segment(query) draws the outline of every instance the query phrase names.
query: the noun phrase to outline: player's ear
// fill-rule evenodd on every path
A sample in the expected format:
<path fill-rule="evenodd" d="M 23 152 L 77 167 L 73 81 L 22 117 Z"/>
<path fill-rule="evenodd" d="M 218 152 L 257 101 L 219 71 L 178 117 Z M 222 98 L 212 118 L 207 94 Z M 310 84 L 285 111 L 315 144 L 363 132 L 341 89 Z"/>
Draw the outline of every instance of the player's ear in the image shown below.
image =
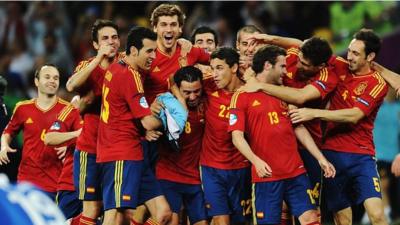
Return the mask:
<path fill-rule="evenodd" d="M 265 61 L 264 66 L 264 68 L 263 69 L 268 71 L 269 70 L 272 68 L 272 64 L 268 61 Z"/>
<path fill-rule="evenodd" d="M 367 60 L 368 62 L 372 62 L 375 58 L 376 55 L 375 52 L 372 52 L 367 55 Z"/>
<path fill-rule="evenodd" d="M 98 50 L 100 46 L 99 45 L 97 42 L 93 41 L 92 44 L 95 50 Z"/>
<path fill-rule="evenodd" d="M 231 68 L 232 73 L 235 73 L 236 74 L 238 70 L 238 65 L 236 62 Z"/>
<path fill-rule="evenodd" d="M 138 49 L 134 46 L 132 45 L 130 48 L 131 55 L 136 56 L 138 55 Z"/>

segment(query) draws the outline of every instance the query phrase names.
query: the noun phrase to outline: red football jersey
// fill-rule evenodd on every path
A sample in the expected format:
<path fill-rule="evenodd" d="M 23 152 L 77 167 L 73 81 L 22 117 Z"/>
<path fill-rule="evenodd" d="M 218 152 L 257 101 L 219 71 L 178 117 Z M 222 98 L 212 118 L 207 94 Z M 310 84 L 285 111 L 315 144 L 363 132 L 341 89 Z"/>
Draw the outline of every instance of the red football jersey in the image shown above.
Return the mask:
<path fill-rule="evenodd" d="M 95 97 L 92 103 L 85 109 L 85 113 L 83 116 L 84 123 L 81 134 L 78 138 L 76 143 L 76 147 L 78 150 L 87 152 L 92 154 L 96 154 L 97 136 L 101 103 L 102 89 L 103 82 L 105 73 L 107 68 L 102 68 L 99 64 L 91 73 L 88 78 L 82 86 L 83 87 L 78 88 L 78 92 L 81 96 L 85 96 L 89 91 L 93 91 Z M 75 73 L 85 68 L 94 58 L 87 60 L 81 61 L 75 69 L 74 73 Z M 114 61 L 118 61 L 124 54 L 117 54 Z"/>
<path fill-rule="evenodd" d="M 375 151 L 372 132 L 374 125 L 374 121 L 379 108 L 383 101 L 388 89 L 387 84 L 378 72 L 372 71 L 371 73 L 361 76 L 348 73 L 339 84 L 330 102 L 330 110 L 336 110 L 356 107 L 362 110 L 365 115 L 357 124 L 345 123 L 337 123 L 329 122 L 326 135 L 326 141 L 323 146 L 323 149 L 328 149 L 343 152 L 357 153 L 362 154 L 375 155 Z"/>
<path fill-rule="evenodd" d="M 193 47 L 186 57 L 181 57 L 181 47 L 177 45 L 175 53 L 171 55 L 167 55 L 157 48 L 156 53 L 156 57 L 152 63 L 149 73 L 145 76 L 144 82 L 145 94 L 147 101 L 151 104 L 154 100 L 158 94 L 163 93 L 168 91 L 170 87 L 169 82 L 169 78 L 174 75 L 177 70 L 182 67 L 196 64 L 197 63 L 207 63 L 209 60 L 209 55 L 204 49 Z"/>
<path fill-rule="evenodd" d="M 260 178 L 257 174 L 253 165 L 252 168 L 252 181 L 256 182 L 275 181 L 294 177 L 306 172 L 297 149 L 297 142 L 290 119 L 288 116 L 288 107 L 286 103 L 274 97 L 267 95 L 262 92 L 250 93 L 238 92 L 232 97 L 230 113 L 229 131 L 239 130 L 244 132 L 246 137 L 253 152 L 270 166 L 272 170 L 272 177 L 264 178 Z"/>
<path fill-rule="evenodd" d="M 99 127 L 97 151 L 97 162 L 107 162 L 121 160 L 143 160 L 143 152 L 140 137 L 138 123 L 141 124 L 140 119 L 145 116 L 152 114 L 143 93 L 143 90 L 140 73 L 131 68 L 125 61 L 121 60 L 118 62 L 111 64 L 105 76 L 103 89 L 102 102 L 102 109 Z"/>
<path fill-rule="evenodd" d="M 250 165 L 248 160 L 236 149 L 232 142 L 231 134 L 227 132 L 229 124 L 229 106 L 233 92 L 228 92 L 222 89 L 216 89 L 214 83 L 211 79 L 208 79 L 204 81 L 204 86 L 207 96 L 206 112 L 205 115 L 206 122 L 202 145 L 202 150 L 200 156 L 200 165 L 221 169 L 238 169 L 247 167 Z"/>
<path fill-rule="evenodd" d="M 71 105 L 67 105 L 59 114 L 57 118 L 50 128 L 48 132 L 67 132 L 79 130 L 83 126 L 83 121 L 80 116 L 79 110 L 75 108 Z M 73 157 L 75 146 L 76 139 L 73 139 L 65 143 L 60 144 L 58 147 L 64 146 L 68 146 L 63 163 L 62 170 L 58 180 L 57 191 L 63 191 L 61 190 L 71 191 L 75 190 L 73 182 Z M 47 146 L 48 150 L 54 151 L 53 147 Z"/>
<path fill-rule="evenodd" d="M 298 55 L 300 50 L 297 48 L 289 48 L 287 51 L 286 64 L 287 62 L 287 73 L 283 80 L 283 84 L 290 87 L 297 88 L 302 88 L 309 84 L 313 86 L 320 92 L 321 98 L 310 101 L 305 103 L 303 107 L 316 108 L 325 108 L 328 99 L 327 97 L 333 92 L 336 87 L 339 80 L 338 76 L 335 69 L 341 67 L 334 67 L 332 64 L 343 61 L 343 59 L 339 57 L 333 56 L 330 59 L 327 66 L 322 69 L 314 76 L 309 79 L 303 78 L 298 74 L 296 65 L 299 59 Z M 320 124 L 320 120 L 316 119 L 315 120 L 304 123 L 304 124 L 309 131 L 317 145 L 321 146 L 322 133 Z"/>
<path fill-rule="evenodd" d="M 58 159 L 55 151 L 45 151 L 44 136 L 47 130 L 52 124 L 60 111 L 69 103 L 59 98 L 58 98 L 55 104 L 47 110 L 42 110 L 36 103 L 36 99 L 33 99 L 17 103 L 10 121 L 9 122 L 3 133 L 10 134 L 13 138 L 22 128 L 23 132 L 23 142 L 22 157 L 18 172 L 18 181 L 28 181 L 34 184 L 43 190 L 49 192 L 56 192 L 58 178 L 60 174 L 62 166 L 62 162 Z"/>
<path fill-rule="evenodd" d="M 159 159 L 156 166 L 156 173 L 157 179 L 163 179 L 176 182 L 188 184 L 200 184 L 199 161 L 205 122 L 204 119 L 204 104 L 201 104 L 197 109 L 189 111 L 188 119 L 185 125 L 185 129 L 179 140 L 179 145 L 181 148 L 181 152 L 176 152 L 168 147 L 168 145 L 161 142 L 158 146 L 159 152 Z"/>

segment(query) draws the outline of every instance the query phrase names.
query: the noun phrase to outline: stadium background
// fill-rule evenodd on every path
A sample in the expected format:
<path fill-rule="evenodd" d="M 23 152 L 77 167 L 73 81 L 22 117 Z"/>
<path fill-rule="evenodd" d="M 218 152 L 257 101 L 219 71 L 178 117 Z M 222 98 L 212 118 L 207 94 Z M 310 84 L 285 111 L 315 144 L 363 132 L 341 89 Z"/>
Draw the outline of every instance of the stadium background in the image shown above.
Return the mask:
<path fill-rule="evenodd" d="M 8 80 L 8 87 L 4 99 L 10 116 L 16 102 L 25 99 L 35 97 L 36 91 L 33 82 L 34 69 L 45 63 L 52 63 L 58 66 L 61 72 L 60 96 L 68 100 L 72 97 L 65 90 L 65 82 L 75 66 L 81 60 L 94 55 L 91 42 L 91 26 L 97 18 L 101 18 L 114 20 L 120 28 L 121 42 L 121 50 L 123 50 L 126 36 L 129 28 L 136 25 L 145 26 L 150 26 L 149 20 L 151 11 L 161 2 L 60 2 L 0 2 L 0 74 Z M 186 14 L 186 21 L 183 32 L 183 37 L 189 38 L 192 30 L 201 25 L 206 25 L 216 30 L 219 36 L 219 45 L 233 45 L 236 39 L 236 31 L 242 26 L 248 24 L 255 24 L 265 32 L 271 34 L 305 39 L 313 35 L 318 35 L 328 39 L 336 54 L 344 56 L 347 46 L 353 33 L 363 27 L 374 29 L 383 39 L 383 46 L 377 61 L 390 69 L 400 72 L 400 2 L 289 2 L 285 1 L 273 2 L 242 1 L 230 2 L 193 2 L 177 2 L 183 9 Z M 15 180 L 17 164 L 21 153 L 12 156 L 12 164 L 0 168 L 0 172 L 6 172 L 11 180 Z M 14 143 L 14 147 L 21 149 L 21 137 Z M 10 118 L 3 118 L 2 124 Z"/>

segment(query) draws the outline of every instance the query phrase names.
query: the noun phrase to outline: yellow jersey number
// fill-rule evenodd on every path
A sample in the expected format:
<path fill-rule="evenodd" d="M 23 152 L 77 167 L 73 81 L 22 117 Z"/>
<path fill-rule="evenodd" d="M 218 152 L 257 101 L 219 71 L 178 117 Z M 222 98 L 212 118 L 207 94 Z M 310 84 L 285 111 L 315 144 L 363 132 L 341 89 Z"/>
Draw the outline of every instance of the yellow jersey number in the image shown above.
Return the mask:
<path fill-rule="evenodd" d="M 220 117 L 225 118 L 229 118 L 229 109 L 231 108 L 224 105 L 220 105 L 220 111 L 218 115 Z"/>
<path fill-rule="evenodd" d="M 107 100 L 107 97 L 109 93 L 109 88 L 107 87 L 103 84 L 102 93 L 103 102 L 102 103 L 101 115 L 101 119 L 104 123 L 108 123 L 109 113 L 110 115 L 109 108 L 109 104 Z"/>

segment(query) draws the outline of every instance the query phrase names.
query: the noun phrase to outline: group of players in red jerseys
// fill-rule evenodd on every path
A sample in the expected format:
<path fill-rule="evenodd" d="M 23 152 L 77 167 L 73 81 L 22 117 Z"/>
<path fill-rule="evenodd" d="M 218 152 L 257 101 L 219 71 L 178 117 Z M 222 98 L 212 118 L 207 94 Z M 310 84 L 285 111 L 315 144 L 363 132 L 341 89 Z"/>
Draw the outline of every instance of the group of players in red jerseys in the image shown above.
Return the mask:
<path fill-rule="evenodd" d="M 160 225 L 185 223 L 185 214 L 190 224 L 205 225 L 210 223 L 221 225 L 253 223 L 258 224 L 292 224 L 291 214 L 303 225 L 321 224 L 319 208 L 322 193 L 328 193 L 324 198 L 338 225 L 348 225 L 352 223 L 351 205 L 363 203 L 372 224 L 387 224 L 384 216 L 379 177 L 376 168 L 375 152 L 372 135 L 373 123 L 388 88 L 386 81 L 395 88 L 400 84 L 396 74 L 373 62 L 379 52 L 381 41 L 372 30 L 362 29 L 356 33 L 348 48 L 347 60 L 333 55 L 327 40 L 315 37 L 302 41 L 295 39 L 264 34 L 254 25 L 243 26 L 237 33 L 236 49 L 229 47 L 217 48 L 218 40 L 216 32 L 207 27 L 200 27 L 194 31 L 190 42 L 180 38 L 186 16 L 176 4 L 162 4 L 153 10 L 150 21 L 153 29 L 134 27 L 129 31 L 124 52 L 117 52 L 121 45 L 117 26 L 110 20 L 97 20 L 92 28 L 92 39 L 97 55 L 79 63 L 66 85 L 68 91 L 79 93 L 70 104 L 57 97 L 60 75 L 56 66 L 48 64 L 38 68 L 35 77 L 39 97 L 16 104 L 12 117 L 1 138 L 0 165 L 9 163 L 8 154 L 17 151 L 10 147 L 11 139 L 22 129 L 24 133 L 23 153 L 17 181 L 30 181 L 55 200 L 72 225 L 89 225 L 98 223 L 101 216 L 103 224 L 135 224 Z M 168 142 L 160 117 L 161 111 L 182 106 L 188 113 L 184 128 L 178 140 L 178 150 Z M 167 106 L 157 100 L 157 96 L 169 91 L 177 98 L 177 105 Z"/>

